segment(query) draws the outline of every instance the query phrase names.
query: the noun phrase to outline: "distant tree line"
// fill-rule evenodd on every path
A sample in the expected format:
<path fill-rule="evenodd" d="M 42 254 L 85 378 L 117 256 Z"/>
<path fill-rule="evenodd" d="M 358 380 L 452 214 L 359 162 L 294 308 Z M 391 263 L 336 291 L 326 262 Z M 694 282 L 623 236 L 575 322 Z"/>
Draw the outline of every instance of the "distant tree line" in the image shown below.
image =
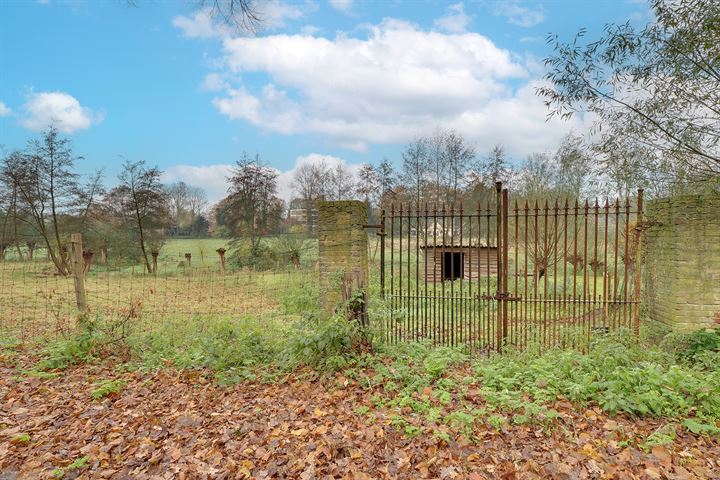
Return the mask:
<path fill-rule="evenodd" d="M 50 127 L 40 138 L 30 140 L 25 149 L 11 152 L 0 161 L 0 260 L 4 260 L 7 249 L 14 249 L 19 259 L 33 259 L 37 247 L 42 247 L 60 275 L 70 274 L 70 261 L 67 241 L 71 233 L 82 233 L 86 247 L 100 263 L 107 262 L 109 249 L 117 259 L 140 259 L 149 273 L 153 268 L 152 255 L 158 252 L 167 234 L 207 235 L 209 226 L 207 201 L 204 191 L 180 182 L 168 185 L 161 184 L 161 171 L 156 167 L 150 167 L 143 161 L 124 161 L 115 187 L 108 190 L 103 186 L 101 171 L 88 176 L 79 175 L 74 167 L 82 158 L 74 153 L 70 140 L 61 136 L 56 128 Z"/>

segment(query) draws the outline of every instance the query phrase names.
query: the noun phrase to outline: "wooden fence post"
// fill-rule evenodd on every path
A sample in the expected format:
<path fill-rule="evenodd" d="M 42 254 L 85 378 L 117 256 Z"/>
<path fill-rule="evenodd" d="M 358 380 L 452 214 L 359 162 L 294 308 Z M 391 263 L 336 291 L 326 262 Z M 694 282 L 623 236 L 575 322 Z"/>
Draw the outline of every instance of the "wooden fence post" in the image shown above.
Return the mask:
<path fill-rule="evenodd" d="M 216 250 L 220 258 L 220 269 L 222 274 L 226 273 L 225 272 L 225 257 L 226 249 L 221 247 Z"/>
<path fill-rule="evenodd" d="M 84 263 L 83 255 L 82 236 L 81 234 L 71 234 L 72 260 L 72 271 L 74 282 L 77 307 L 81 316 L 87 315 L 87 302 L 85 286 Z"/>

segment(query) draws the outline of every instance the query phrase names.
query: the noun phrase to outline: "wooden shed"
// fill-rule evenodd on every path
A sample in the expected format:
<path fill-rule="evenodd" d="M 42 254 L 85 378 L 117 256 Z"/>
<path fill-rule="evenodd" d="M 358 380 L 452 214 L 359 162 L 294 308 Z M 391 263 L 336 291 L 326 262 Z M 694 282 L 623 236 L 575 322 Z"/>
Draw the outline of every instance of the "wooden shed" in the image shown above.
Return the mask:
<path fill-rule="evenodd" d="M 480 277 L 497 276 L 497 247 L 477 245 L 428 245 L 421 247 L 428 262 L 427 273 L 425 277 L 425 282 L 439 282 L 447 280 L 466 279 L 476 279 Z"/>

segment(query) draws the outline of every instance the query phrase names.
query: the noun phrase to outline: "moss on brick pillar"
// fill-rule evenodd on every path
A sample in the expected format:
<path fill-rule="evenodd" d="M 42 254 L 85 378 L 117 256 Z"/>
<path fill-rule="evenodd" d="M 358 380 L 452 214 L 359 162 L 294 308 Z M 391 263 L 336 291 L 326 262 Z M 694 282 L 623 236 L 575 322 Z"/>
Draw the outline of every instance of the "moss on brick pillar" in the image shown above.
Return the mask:
<path fill-rule="evenodd" d="M 320 202 L 318 206 L 317 228 L 319 243 L 320 304 L 324 315 L 331 315 L 355 289 L 365 289 L 367 282 L 368 261 L 367 234 L 363 227 L 367 222 L 367 214 L 366 205 L 359 201 L 334 201 L 330 202 Z"/>
<path fill-rule="evenodd" d="M 643 300 L 651 319 L 667 324 L 677 331 L 690 331 L 720 324 L 720 193 L 678 196 L 648 202 L 646 212 L 647 226 L 644 260 L 643 287 Z"/>

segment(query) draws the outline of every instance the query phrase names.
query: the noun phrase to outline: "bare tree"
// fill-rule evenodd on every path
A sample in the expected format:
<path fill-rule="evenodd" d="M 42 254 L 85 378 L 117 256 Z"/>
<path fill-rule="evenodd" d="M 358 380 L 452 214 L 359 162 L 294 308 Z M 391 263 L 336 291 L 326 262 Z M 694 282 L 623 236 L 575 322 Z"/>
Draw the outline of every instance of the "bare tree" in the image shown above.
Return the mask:
<path fill-rule="evenodd" d="M 198 8 L 210 8 L 211 16 L 239 32 L 246 32 L 255 33 L 259 27 L 263 24 L 264 19 L 254 0 L 197 0 Z"/>
<path fill-rule="evenodd" d="M 458 193 L 464 188 L 467 178 L 468 169 L 475 157 L 475 150 L 473 146 L 467 144 L 463 136 L 451 129 L 442 136 L 443 142 L 444 157 L 446 164 L 446 178 L 445 183 L 448 190 L 448 195 L 447 200 L 453 204 L 458 204 Z"/>
<path fill-rule="evenodd" d="M 426 148 L 428 176 L 428 184 L 432 184 L 430 188 L 434 189 L 433 201 L 438 205 L 441 201 L 446 186 L 446 180 L 449 172 L 450 166 L 448 162 L 446 144 L 446 133 L 438 127 L 437 127 L 432 135 L 424 138 Z M 429 198 L 429 191 L 427 195 Z"/>
<path fill-rule="evenodd" d="M 361 166 L 358 172 L 355 187 L 355 191 L 358 196 L 363 199 L 369 209 L 377 206 L 380 198 L 380 178 L 378 172 L 373 165 L 365 163 Z"/>
<path fill-rule="evenodd" d="M 48 250 L 49 257 L 60 274 L 66 276 L 69 272 L 68 260 L 63 253 L 63 241 L 68 233 L 65 229 L 73 224 L 67 220 L 76 214 L 82 224 L 100 189 L 100 174 L 93 177 L 87 185 L 81 185 L 79 176 L 73 172 L 74 162 L 81 157 L 75 157 L 70 140 L 60 136 L 57 128 L 51 127 L 42 136 L 41 140 L 30 140 L 26 152 L 15 152 L 4 158 L 0 171 L 3 179 L 13 185 L 17 193 L 17 209 L 23 211 L 22 215 L 42 240 Z"/>
<path fill-rule="evenodd" d="M 184 229 L 189 231 L 194 223 L 198 221 L 198 217 L 202 215 L 207 207 L 207 197 L 205 191 L 201 188 L 196 186 L 188 185 L 185 182 L 179 181 L 165 187 L 169 202 L 170 211 L 173 222 L 175 226 L 178 230 Z"/>
<path fill-rule="evenodd" d="M 384 157 L 378 166 L 377 170 L 379 185 L 379 196 L 380 194 L 379 203 L 381 208 L 385 208 L 393 196 L 397 185 L 397 177 L 394 168 L 388 159 Z"/>
<path fill-rule="evenodd" d="M 282 200 L 276 197 L 278 172 L 264 164 L 259 155 L 251 157 L 244 153 L 237 162 L 228 180 L 230 184 L 227 200 L 228 208 L 226 223 L 230 226 L 233 237 L 250 239 L 251 252 L 258 252 L 262 236 L 268 234 L 271 229 L 279 223 L 284 207 Z"/>
<path fill-rule="evenodd" d="M 144 161 L 133 162 L 126 160 L 123 165 L 123 171 L 118 175 L 119 184 L 108 193 L 105 199 L 105 206 L 135 232 L 137 244 L 141 252 L 147 273 L 154 273 L 148 254 L 148 250 L 158 250 L 162 240 L 162 227 L 169 219 L 168 197 L 160 181 L 161 171 L 156 167 L 148 167 Z"/>
<path fill-rule="evenodd" d="M 256 0 L 195 0 L 195 8 L 199 10 L 202 9 L 208 9 L 212 19 L 226 25 L 239 33 L 256 33 L 258 29 L 264 22 L 264 16 L 258 7 Z M 140 0 L 125 0 L 126 5 L 130 7 L 137 7 L 143 2 Z"/>
<path fill-rule="evenodd" d="M 428 140 L 425 138 L 417 138 L 407 144 L 402 154 L 403 163 L 403 167 L 401 176 L 403 181 L 407 184 L 415 201 L 416 205 L 420 205 L 421 200 L 426 196 L 426 188 L 430 174 Z"/>
<path fill-rule="evenodd" d="M 329 184 L 328 192 L 329 194 L 329 199 L 336 200 L 343 200 L 350 199 L 354 192 L 354 179 L 352 174 L 346 166 L 340 163 L 338 163 L 335 167 L 330 170 L 328 178 Z"/>
<path fill-rule="evenodd" d="M 302 201 L 306 211 L 306 217 L 308 232 L 312 228 L 311 221 L 312 211 L 318 201 L 326 197 L 328 193 L 328 184 L 331 173 L 324 161 L 318 163 L 306 164 L 300 165 L 295 171 L 292 185 L 294 190 Z"/>

